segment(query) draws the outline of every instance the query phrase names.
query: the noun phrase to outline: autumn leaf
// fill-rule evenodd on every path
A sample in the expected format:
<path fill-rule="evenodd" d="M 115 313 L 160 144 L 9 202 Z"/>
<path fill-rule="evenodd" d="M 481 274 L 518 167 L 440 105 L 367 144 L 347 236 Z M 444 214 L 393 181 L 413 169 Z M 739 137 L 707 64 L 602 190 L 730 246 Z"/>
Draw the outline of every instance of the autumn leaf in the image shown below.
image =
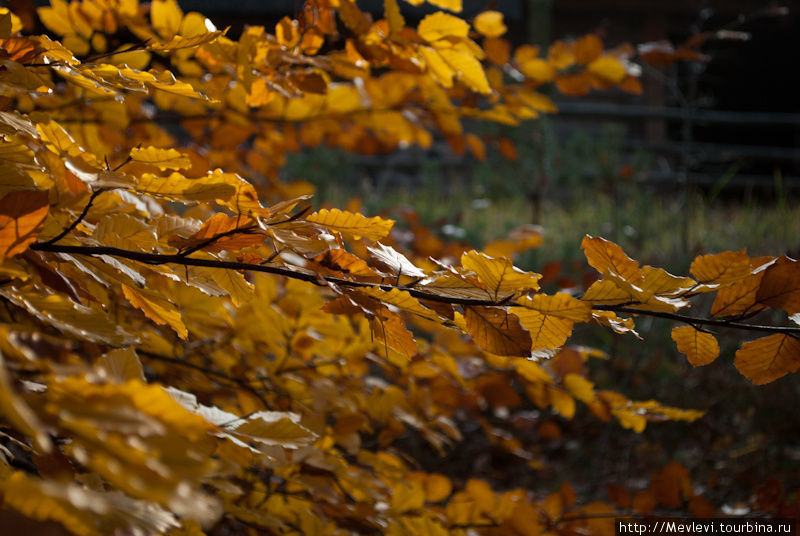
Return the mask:
<path fill-rule="evenodd" d="M 500 308 L 488 307 L 476 307 L 472 306 L 466 308 L 465 313 L 466 327 L 475 342 L 485 351 L 500 355 L 519 356 L 529 356 L 531 351 L 531 336 L 523 329 L 517 316 Z"/>
<path fill-rule="evenodd" d="M 0 201 L 0 260 L 6 257 L 12 257 L 25 251 L 29 245 L 35 241 L 49 210 L 49 198 L 47 192 L 31 191 L 17 191 L 6 194 Z"/>
<path fill-rule="evenodd" d="M 755 296 L 755 302 L 774 308 L 786 310 L 789 314 L 800 313 L 800 263 L 783 255 L 773 264 L 766 268 Z"/>
<path fill-rule="evenodd" d="M 677 344 L 678 350 L 686 355 L 690 363 L 694 366 L 699 366 L 706 365 L 714 361 L 719 355 L 720 349 L 715 337 L 709 333 L 697 330 L 695 327 L 689 326 L 674 327 L 671 333 L 671 337 Z"/>
<path fill-rule="evenodd" d="M 537 294 L 532 297 L 525 297 L 517 302 L 520 306 L 510 308 L 511 312 L 515 314 L 524 328 L 529 332 L 533 350 L 561 347 L 571 333 L 575 322 L 588 322 L 591 317 L 591 307 L 589 303 L 584 302 L 564 293 L 560 293 L 553 296 Z"/>
<path fill-rule="evenodd" d="M 323 209 L 308 216 L 306 220 L 356 239 L 365 238 L 375 241 L 385 238 L 394 225 L 394 221 L 377 217 L 368 218 L 363 215 L 335 209 Z"/>
<path fill-rule="evenodd" d="M 641 277 L 641 272 L 639 268 L 639 263 L 628 257 L 619 246 L 607 240 L 587 235 L 583 240 L 581 246 L 585 254 L 590 265 L 602 274 L 607 270 L 617 274 L 623 278 L 631 281 L 635 281 Z"/>
<path fill-rule="evenodd" d="M 186 339 L 188 335 L 188 331 L 181 318 L 180 312 L 176 309 L 174 305 L 163 299 L 153 295 L 147 295 L 143 292 L 134 290 L 133 288 L 123 284 L 122 289 L 125 298 L 135 307 L 140 310 L 150 319 L 158 324 L 167 325 L 173 329 L 182 339 Z"/>
<path fill-rule="evenodd" d="M 475 273 L 478 279 L 485 287 L 490 299 L 498 300 L 523 289 L 538 290 L 538 282 L 542 275 L 523 271 L 513 266 L 512 262 L 506 258 L 495 259 L 479 252 L 472 250 L 461 255 L 462 267 Z"/>
<path fill-rule="evenodd" d="M 773 334 L 753 341 L 744 343 L 735 355 L 734 364 L 741 374 L 757 385 L 769 383 L 789 373 L 795 372 L 800 366 L 800 341 L 790 335 L 780 334 Z"/>
<path fill-rule="evenodd" d="M 691 263 L 690 272 L 700 283 L 715 285 L 728 285 L 740 281 L 751 274 L 750 260 L 747 255 L 744 249 L 738 252 L 733 252 L 729 251 L 714 255 L 707 255 L 699 256 Z"/>
<path fill-rule="evenodd" d="M 503 22 L 503 13 L 496 11 L 485 11 L 477 15 L 473 23 L 474 26 L 477 31 L 486 36 L 492 38 L 502 36 L 507 30 L 507 28 Z"/>
<path fill-rule="evenodd" d="M 457 17 L 441 12 L 437 12 L 428 15 L 421 20 L 417 28 L 418 35 L 429 42 L 434 42 L 440 39 L 451 37 L 463 38 L 467 37 L 469 30 L 469 25 L 463 20 Z"/>
<path fill-rule="evenodd" d="M 156 166 L 162 170 L 171 169 L 175 170 L 191 168 L 191 161 L 185 155 L 174 149 L 162 149 L 154 147 L 150 147 L 140 148 L 138 147 L 131 150 L 130 156 L 133 161 Z"/>

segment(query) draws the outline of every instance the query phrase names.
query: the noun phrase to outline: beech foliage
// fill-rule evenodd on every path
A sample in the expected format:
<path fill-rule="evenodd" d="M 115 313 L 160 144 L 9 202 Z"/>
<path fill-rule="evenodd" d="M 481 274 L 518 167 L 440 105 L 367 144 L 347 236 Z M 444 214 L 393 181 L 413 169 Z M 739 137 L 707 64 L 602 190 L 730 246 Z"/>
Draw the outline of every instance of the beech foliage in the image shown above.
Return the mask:
<path fill-rule="evenodd" d="M 515 267 L 514 255 L 541 244 L 539 231 L 527 225 L 477 251 L 442 242 L 416 221 L 408 234 L 393 233 L 395 222 L 351 207 L 314 210 L 306 183 L 277 180 L 287 153 L 324 144 L 371 155 L 445 139 L 455 152 L 514 154 L 509 140 L 484 139 L 463 130 L 463 119 L 477 119 L 513 125 L 556 110 L 543 86 L 573 97 L 611 88 L 640 92 L 634 47 L 607 49 L 595 34 L 551 45 L 511 47 L 501 13 L 489 10 L 468 21 L 459 16 L 461 0 L 430 1 L 440 10 L 409 26 L 399 0 L 385 0 L 381 19 L 363 12 L 353 0 L 309 0 L 273 28 L 248 26 L 235 41 L 200 13 L 185 13 L 174 0 L 54 0 L 50 6 L 16 13 L 0 7 L 0 382 L 0 524 L 56 534 L 454 534 L 611 534 L 613 513 L 649 512 L 656 508 L 710 515 L 716 508 L 693 487 L 688 470 L 674 462 L 653 474 L 645 491 L 609 486 L 607 502 L 581 502 L 569 482 L 554 491 L 498 488 L 494 482 L 427 471 L 401 447 L 403 438 L 417 436 L 442 457 L 463 438 L 462 423 L 473 420 L 491 442 L 533 468 L 541 465 L 518 439 L 484 415 L 525 402 L 570 420 L 581 405 L 597 418 L 633 432 L 666 420 L 695 421 L 702 413 L 597 388 L 587 374 L 586 360 L 607 358 L 605 353 L 569 343 L 575 325 L 592 324 L 634 338 L 637 316 L 674 319 L 672 338 L 693 366 L 707 365 L 721 355 L 714 330 L 731 327 L 744 337 L 732 365 L 755 385 L 771 382 L 800 368 L 798 326 L 753 323 L 752 316 L 769 308 L 796 322 L 800 313 L 800 263 L 786 256 L 750 258 L 745 251 L 698 256 L 683 277 L 634 261 L 612 242 L 587 235 L 581 247 L 600 278 L 583 291 L 542 292 L 542 275 Z M 708 315 L 685 313 L 701 294 L 714 296 Z M 695 58 L 688 48 L 665 59 Z M 47 32 L 34 34 L 38 19 Z"/>

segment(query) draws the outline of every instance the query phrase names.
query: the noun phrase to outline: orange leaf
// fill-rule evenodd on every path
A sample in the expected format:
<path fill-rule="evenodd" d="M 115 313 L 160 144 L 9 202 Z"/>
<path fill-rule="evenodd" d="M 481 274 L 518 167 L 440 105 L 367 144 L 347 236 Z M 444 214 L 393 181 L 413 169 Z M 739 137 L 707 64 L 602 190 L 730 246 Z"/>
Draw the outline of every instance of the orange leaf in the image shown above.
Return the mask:
<path fill-rule="evenodd" d="M 800 262 L 783 255 L 773 264 L 766 269 L 755 297 L 757 303 L 766 305 L 773 308 L 782 309 L 791 314 L 800 313 Z"/>
<path fill-rule="evenodd" d="M 49 195 L 45 192 L 28 190 L 10 192 L 0 200 L 0 261 L 6 257 L 11 257 L 22 253 L 36 238 L 41 230 L 44 221 L 49 211 Z"/>
<path fill-rule="evenodd" d="M 691 326 L 680 326 L 674 328 L 671 333 L 671 337 L 677 344 L 678 350 L 686 355 L 689 362 L 695 367 L 705 365 L 714 361 L 719 355 L 720 350 L 716 338 L 712 335 L 708 333 L 700 331 Z"/>
<path fill-rule="evenodd" d="M 750 342 L 744 343 L 735 355 L 734 364 L 740 373 L 757 385 L 769 383 L 789 373 L 794 372 L 800 368 L 800 341 L 788 335 L 782 334 L 774 334 Z"/>
<path fill-rule="evenodd" d="M 504 39 L 487 37 L 483 43 L 484 50 L 489 60 L 497 65 L 505 65 L 510 60 L 510 45 L 508 41 Z"/>
<path fill-rule="evenodd" d="M 567 96 L 576 97 L 584 96 L 590 92 L 591 88 L 591 81 L 585 72 L 574 74 L 567 74 L 559 76 L 556 80 L 556 86 L 559 91 Z"/>
<path fill-rule="evenodd" d="M 586 235 L 581 244 L 589 264 L 602 274 L 607 271 L 609 271 L 619 275 L 626 280 L 634 281 L 638 279 L 643 275 L 639 267 L 639 263 L 627 256 L 621 248 L 616 244 L 602 238 Z"/>
<path fill-rule="evenodd" d="M 730 284 L 740 281 L 750 275 L 751 271 L 750 260 L 746 253 L 746 249 L 737 252 L 727 251 L 718 254 L 699 256 L 691 263 L 690 272 L 700 283 L 721 285 Z"/>
<path fill-rule="evenodd" d="M 581 38 L 575 42 L 574 47 L 576 62 L 581 65 L 585 65 L 590 63 L 594 60 L 599 57 L 603 50 L 603 43 L 597 35 L 591 34 Z"/>
<path fill-rule="evenodd" d="M 756 312 L 764 308 L 764 305 L 756 305 L 756 295 L 760 287 L 761 281 L 765 272 L 762 271 L 751 275 L 729 287 L 722 288 L 717 294 L 711 309 L 712 316 L 733 316 L 747 312 Z"/>
<path fill-rule="evenodd" d="M 186 339 L 188 335 L 188 331 L 181 318 L 181 314 L 174 305 L 165 299 L 151 294 L 137 291 L 127 285 L 121 284 L 122 290 L 125 297 L 132 305 L 143 312 L 149 319 L 158 324 L 167 325 L 177 333 L 181 339 Z"/>
<path fill-rule="evenodd" d="M 517 316 L 500 308 L 490 307 L 465 307 L 465 317 L 467 331 L 479 347 L 488 352 L 499 355 L 518 356 L 529 356 L 531 352 L 531 336 L 523 329 Z"/>
<path fill-rule="evenodd" d="M 539 294 L 519 300 L 519 306 L 510 309 L 518 318 L 523 327 L 529 332 L 532 343 L 531 350 L 558 348 L 564 344 L 571 333 L 575 322 L 588 322 L 591 318 L 591 305 L 564 293 L 559 293 L 553 296 Z"/>
<path fill-rule="evenodd" d="M 263 243 L 265 236 L 261 233 L 251 234 L 244 232 L 234 232 L 238 229 L 250 227 L 253 223 L 253 219 L 233 216 L 229 216 L 223 213 L 217 213 L 205 222 L 201 228 L 186 240 L 171 240 L 169 244 L 179 247 L 195 247 L 208 242 L 202 249 L 211 253 L 219 252 L 224 250 L 234 252 L 246 247 L 255 247 Z M 232 233 L 226 236 L 220 236 L 226 233 Z"/>
<path fill-rule="evenodd" d="M 692 488 L 689 471 L 682 465 L 673 461 L 664 467 L 661 471 L 654 473 L 651 477 L 650 485 L 660 504 L 668 508 L 679 508 L 683 505 L 684 499 L 691 495 Z"/>
<path fill-rule="evenodd" d="M 417 344 L 411 332 L 407 330 L 402 320 L 396 314 L 385 311 L 382 314 L 383 318 L 374 317 L 370 319 L 370 327 L 375 337 L 380 344 L 384 344 L 410 361 L 417 351 Z"/>
<path fill-rule="evenodd" d="M 506 258 L 496 259 L 473 250 L 461 255 L 462 266 L 466 269 L 475 272 L 478 279 L 485 286 L 490 298 L 496 300 L 526 289 L 535 290 L 539 288 L 538 281 L 542 276 L 529 272 L 525 272 L 513 266 L 512 262 Z"/>

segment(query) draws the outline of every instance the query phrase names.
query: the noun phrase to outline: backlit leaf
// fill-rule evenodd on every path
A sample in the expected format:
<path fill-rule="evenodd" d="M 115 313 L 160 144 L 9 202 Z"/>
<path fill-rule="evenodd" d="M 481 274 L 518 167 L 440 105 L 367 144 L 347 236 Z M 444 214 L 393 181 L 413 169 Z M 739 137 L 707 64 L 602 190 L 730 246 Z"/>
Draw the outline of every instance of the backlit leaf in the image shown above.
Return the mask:
<path fill-rule="evenodd" d="M 538 282 L 542 275 L 523 271 L 513 266 L 512 262 L 507 258 L 496 259 L 474 250 L 462 254 L 461 259 L 462 266 L 466 269 L 475 272 L 478 279 L 485 287 L 490 298 L 496 300 L 511 295 L 524 289 L 539 290 Z"/>
<path fill-rule="evenodd" d="M 612 82 L 619 82 L 626 76 L 626 70 L 619 60 L 610 56 L 601 56 L 588 64 L 588 71 L 602 78 Z"/>
<path fill-rule="evenodd" d="M 156 166 L 162 170 L 171 169 L 175 170 L 191 168 L 191 162 L 187 156 L 174 149 L 162 149 L 154 147 L 148 147 L 140 148 L 138 147 L 131 150 L 130 156 L 133 161 Z"/>
<path fill-rule="evenodd" d="M 440 39 L 451 37 L 458 37 L 463 38 L 467 37 L 469 30 L 469 24 L 462 19 L 442 12 L 436 12 L 423 18 L 419 24 L 417 30 L 418 34 L 424 39 L 429 42 L 434 42 Z"/>
<path fill-rule="evenodd" d="M 405 256 L 390 246 L 387 246 L 378 242 L 375 246 L 368 246 L 367 249 L 372 256 L 383 264 L 389 267 L 392 274 L 397 276 L 404 275 L 414 277 L 425 277 L 426 273 L 416 266 Z"/>
<path fill-rule="evenodd" d="M 575 322 L 585 322 L 591 319 L 591 307 L 589 303 L 584 302 L 564 293 L 560 293 L 553 296 L 537 294 L 532 297 L 527 296 L 518 301 L 519 307 L 513 307 L 509 309 L 518 317 L 521 324 L 530 334 L 533 350 L 561 347 L 571 333 Z"/>
<path fill-rule="evenodd" d="M 146 295 L 144 291 L 140 292 L 126 285 L 122 285 L 122 290 L 125 297 L 133 306 L 140 310 L 150 319 L 158 324 L 167 325 L 175 331 L 181 339 L 186 339 L 188 335 L 188 331 L 181 318 L 180 312 L 168 301 L 152 294 Z"/>
<path fill-rule="evenodd" d="M 784 310 L 791 314 L 800 313 L 800 262 L 789 258 L 784 255 L 765 270 L 755 297 L 757 303 Z"/>
<path fill-rule="evenodd" d="M 628 257 L 619 246 L 614 243 L 604 239 L 587 235 L 583 240 L 581 246 L 590 265 L 596 269 L 601 274 L 607 270 L 617 274 L 623 278 L 634 281 L 641 277 L 641 272 L 639 268 L 639 263 Z"/>
<path fill-rule="evenodd" d="M 0 201 L 0 261 L 6 257 L 11 257 L 22 253 L 36 238 L 49 211 L 48 194 L 44 192 L 26 190 L 7 193 Z"/>
<path fill-rule="evenodd" d="M 709 333 L 702 332 L 691 326 L 681 326 L 673 328 L 671 333 L 671 337 L 677 344 L 678 350 L 686 355 L 689 362 L 695 367 L 708 364 L 714 361 L 719 355 L 720 350 L 716 338 Z"/>
<path fill-rule="evenodd" d="M 531 336 L 523 329 L 517 316 L 500 308 L 490 307 L 477 307 L 471 306 L 465 308 L 466 329 L 479 347 L 486 351 L 494 354 L 510 356 L 529 356 L 531 352 Z"/>
<path fill-rule="evenodd" d="M 800 366 L 800 341 L 791 336 L 783 334 L 774 334 L 744 343 L 735 355 L 734 364 L 741 374 L 757 385 L 769 383 L 789 373 L 797 371 Z"/>
<path fill-rule="evenodd" d="M 487 37 L 498 37 L 504 34 L 507 30 L 507 28 L 503 22 L 503 13 L 496 11 L 485 11 L 476 16 L 473 24 L 476 30 Z"/>
<path fill-rule="evenodd" d="M 315 434 L 300 424 L 298 415 L 293 413 L 269 411 L 261 411 L 252 415 L 244 422 L 232 429 L 233 434 L 253 439 L 264 444 L 281 446 L 285 448 L 296 448 L 310 443 L 316 438 Z"/>
<path fill-rule="evenodd" d="M 719 254 L 699 256 L 693 260 L 690 268 L 690 272 L 700 283 L 719 285 L 725 285 L 734 283 L 740 281 L 751 274 L 750 260 L 747 255 L 745 249 L 737 252 L 727 251 Z"/>
<path fill-rule="evenodd" d="M 360 214 L 334 209 L 323 209 L 308 216 L 306 220 L 356 239 L 365 238 L 375 241 L 381 240 L 387 236 L 394 224 L 394 221 L 377 217 L 368 218 Z"/>

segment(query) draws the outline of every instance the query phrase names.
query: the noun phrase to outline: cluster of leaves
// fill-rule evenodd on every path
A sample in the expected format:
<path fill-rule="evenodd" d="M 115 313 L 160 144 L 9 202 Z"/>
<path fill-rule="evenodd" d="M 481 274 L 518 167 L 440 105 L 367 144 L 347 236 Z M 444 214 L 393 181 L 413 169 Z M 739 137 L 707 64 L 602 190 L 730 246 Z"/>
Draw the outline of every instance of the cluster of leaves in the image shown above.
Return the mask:
<path fill-rule="evenodd" d="M 283 19 L 272 34 L 253 26 L 233 41 L 198 13 L 184 14 L 173 0 L 139 6 L 135 0 L 56 1 L 35 13 L 0 10 L 0 169 L 0 298 L 4 305 L 0 327 L 0 520 L 38 529 L 51 520 L 72 534 L 149 533 L 402 534 L 523 534 L 607 532 L 614 509 L 682 508 L 686 500 L 702 513 L 714 512 L 693 490 L 683 467 L 670 465 L 652 479 L 649 498 L 629 501 L 621 487 L 610 493 L 612 502 L 578 505 L 571 486 L 541 497 L 522 489 L 495 491 L 487 481 L 426 472 L 399 445 L 412 434 L 442 453 L 462 438 L 461 423 L 476 421 L 494 444 L 534 467 L 546 463 L 490 415 L 528 404 L 572 418 L 580 401 L 598 418 L 640 432 L 649 421 L 697 420 L 702 414 L 595 388 L 584 362 L 603 353 L 566 344 L 575 324 L 592 323 L 635 336 L 633 315 L 646 314 L 685 322 L 672 335 L 694 366 L 717 358 L 716 340 L 703 326 L 731 327 L 772 333 L 742 346 L 734 363 L 754 383 L 767 383 L 800 367 L 798 329 L 745 324 L 750 315 L 769 308 L 800 314 L 799 264 L 787 257 L 749 259 L 744 252 L 699 257 L 685 278 L 633 261 L 611 242 L 587 236 L 584 247 L 589 263 L 603 276 L 584 292 L 542 293 L 541 275 L 517 269 L 510 257 L 542 242 L 537 230 L 523 227 L 480 252 L 442 243 L 421 225 L 397 234 L 392 220 L 336 209 L 311 211 L 303 184 L 280 184 L 274 179 L 287 151 L 323 143 L 360 151 L 388 151 L 414 143 L 426 146 L 438 132 L 457 150 L 486 151 L 482 140 L 462 131 L 462 117 L 515 123 L 555 108 L 537 88 L 548 82 L 569 95 L 615 86 L 637 92 L 625 48 L 606 52 L 597 36 L 552 45 L 543 59 L 535 47 L 510 48 L 499 12 L 485 12 L 470 23 L 441 11 L 408 28 L 396 0 L 385 0 L 385 18 L 375 21 L 351 0 L 309 0 L 298 19 Z M 710 319 L 681 316 L 693 297 L 716 292 Z M 21 33 L 37 16 L 58 39 Z M 459 1 L 435 2 L 457 12 Z"/>

